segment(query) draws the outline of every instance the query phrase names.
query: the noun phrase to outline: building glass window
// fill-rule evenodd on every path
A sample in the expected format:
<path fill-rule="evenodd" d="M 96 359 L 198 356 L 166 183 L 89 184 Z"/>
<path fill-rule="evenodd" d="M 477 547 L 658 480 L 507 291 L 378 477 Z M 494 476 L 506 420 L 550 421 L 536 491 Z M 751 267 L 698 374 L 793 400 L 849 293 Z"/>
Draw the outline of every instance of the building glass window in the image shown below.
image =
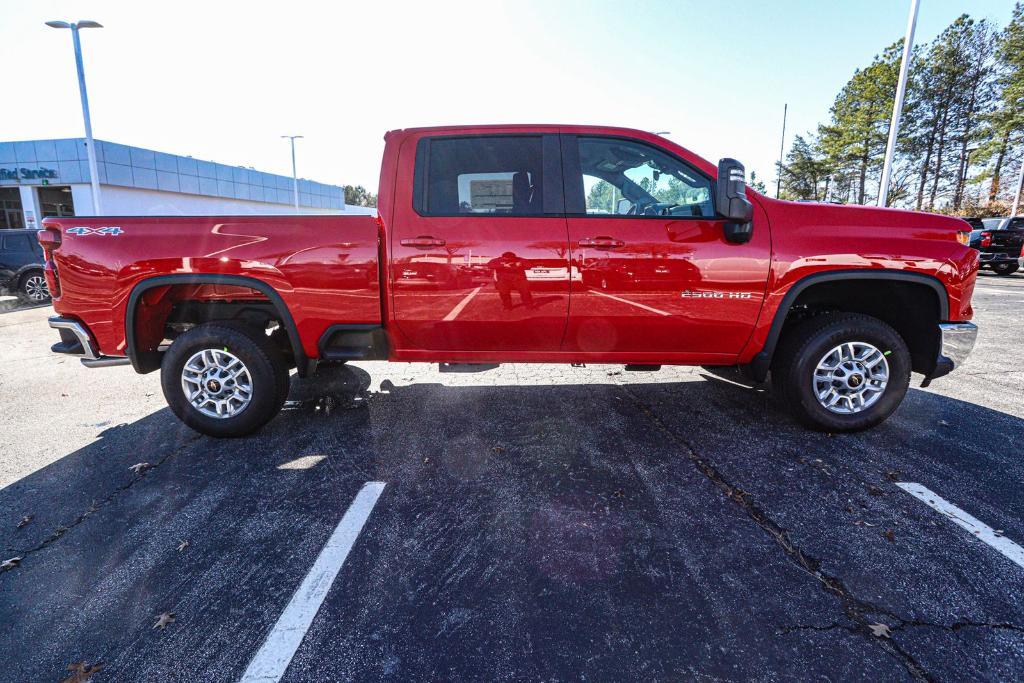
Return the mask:
<path fill-rule="evenodd" d="M 73 201 L 70 187 L 55 187 L 47 186 L 38 188 L 38 194 L 41 212 L 43 217 L 54 217 L 75 216 Z"/>
<path fill-rule="evenodd" d="M 0 229 L 17 229 L 24 228 L 24 217 L 19 189 L 17 188 L 0 188 Z"/>

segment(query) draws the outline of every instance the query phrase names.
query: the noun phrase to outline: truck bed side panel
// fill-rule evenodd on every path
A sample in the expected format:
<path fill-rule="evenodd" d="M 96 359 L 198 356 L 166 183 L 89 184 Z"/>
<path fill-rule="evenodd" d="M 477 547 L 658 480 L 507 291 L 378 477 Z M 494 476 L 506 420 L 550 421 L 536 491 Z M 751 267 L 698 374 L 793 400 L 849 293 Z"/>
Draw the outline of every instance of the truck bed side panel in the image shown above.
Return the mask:
<path fill-rule="evenodd" d="M 177 274 L 226 274 L 250 277 L 268 284 L 279 293 L 295 321 L 305 353 L 311 358 L 318 357 L 317 342 L 328 326 L 338 323 L 377 324 L 381 323 L 377 225 L 374 216 L 223 216 L 215 217 L 120 217 L 47 219 L 46 226 L 59 226 L 63 242 L 54 255 L 62 294 L 53 303 L 58 314 L 79 319 L 90 328 L 103 354 L 125 356 L 125 316 L 128 299 L 134 287 L 150 277 Z"/>

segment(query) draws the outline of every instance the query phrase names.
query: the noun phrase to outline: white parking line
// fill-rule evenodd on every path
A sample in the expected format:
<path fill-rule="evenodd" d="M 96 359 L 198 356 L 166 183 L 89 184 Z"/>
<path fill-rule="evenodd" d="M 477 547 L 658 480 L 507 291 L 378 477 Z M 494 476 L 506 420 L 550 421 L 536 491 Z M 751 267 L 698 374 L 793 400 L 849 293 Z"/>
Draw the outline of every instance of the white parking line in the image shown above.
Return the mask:
<path fill-rule="evenodd" d="M 318 556 L 316 560 L 243 675 L 240 680 L 246 683 L 254 682 L 277 681 L 282 677 L 334 581 L 354 543 L 385 487 L 385 482 L 367 482 L 358 493 Z"/>
<path fill-rule="evenodd" d="M 664 316 L 670 316 L 672 313 L 667 312 L 629 300 L 594 290 L 588 290 L 590 293 L 598 295 L 630 305 Z"/>
<path fill-rule="evenodd" d="M 467 295 L 443 318 L 443 321 L 448 322 L 454 320 L 468 304 L 479 292 L 483 286 L 479 286 Z"/>
<path fill-rule="evenodd" d="M 896 483 L 897 486 L 942 514 L 961 527 L 1020 566 L 1024 568 L 1024 548 L 1007 538 L 997 533 L 990 527 L 954 505 L 945 500 L 927 488 L 917 483 Z"/>

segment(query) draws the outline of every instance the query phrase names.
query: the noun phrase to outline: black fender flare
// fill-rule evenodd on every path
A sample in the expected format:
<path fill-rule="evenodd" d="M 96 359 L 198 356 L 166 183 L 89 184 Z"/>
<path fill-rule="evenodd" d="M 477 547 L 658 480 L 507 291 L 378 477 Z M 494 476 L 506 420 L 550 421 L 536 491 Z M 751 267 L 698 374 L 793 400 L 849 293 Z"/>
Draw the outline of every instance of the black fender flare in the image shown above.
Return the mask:
<path fill-rule="evenodd" d="M 150 289 L 161 286 L 190 284 L 219 284 L 243 286 L 260 292 L 271 302 L 277 311 L 291 343 L 299 376 L 305 376 L 311 369 L 312 363 L 305 353 L 293 318 L 286 304 L 278 292 L 266 282 L 247 276 L 211 273 L 207 274 L 176 274 L 150 277 L 138 282 L 133 288 L 129 297 L 125 314 L 126 353 L 137 373 L 143 374 L 159 369 L 161 356 L 160 352 L 141 352 L 136 348 L 135 331 L 135 316 L 138 303 L 142 295 Z"/>
<path fill-rule="evenodd" d="M 889 280 L 926 285 L 936 293 L 940 321 L 947 321 L 949 307 L 947 291 L 941 281 L 935 276 L 921 273 L 874 269 L 844 269 L 815 273 L 804 277 L 790 286 L 774 315 L 770 331 L 762 349 L 753 358 L 746 371 L 751 378 L 762 383 L 766 378 L 787 316 L 798 296 L 809 287 L 829 281 L 862 280 Z"/>

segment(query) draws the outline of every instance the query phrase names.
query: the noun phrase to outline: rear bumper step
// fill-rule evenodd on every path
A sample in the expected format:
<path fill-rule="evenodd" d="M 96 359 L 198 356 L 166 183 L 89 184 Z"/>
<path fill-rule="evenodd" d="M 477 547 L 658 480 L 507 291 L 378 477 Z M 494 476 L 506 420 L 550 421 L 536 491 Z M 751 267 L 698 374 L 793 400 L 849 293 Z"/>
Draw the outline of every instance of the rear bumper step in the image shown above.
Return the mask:
<path fill-rule="evenodd" d="M 51 352 L 77 357 L 81 360 L 82 364 L 89 368 L 106 367 L 130 364 L 130 360 L 126 357 L 104 356 L 98 353 L 86 328 L 79 322 L 71 319 L 55 316 L 49 318 L 49 327 L 58 330 L 61 336 L 61 341 L 51 347 Z"/>

